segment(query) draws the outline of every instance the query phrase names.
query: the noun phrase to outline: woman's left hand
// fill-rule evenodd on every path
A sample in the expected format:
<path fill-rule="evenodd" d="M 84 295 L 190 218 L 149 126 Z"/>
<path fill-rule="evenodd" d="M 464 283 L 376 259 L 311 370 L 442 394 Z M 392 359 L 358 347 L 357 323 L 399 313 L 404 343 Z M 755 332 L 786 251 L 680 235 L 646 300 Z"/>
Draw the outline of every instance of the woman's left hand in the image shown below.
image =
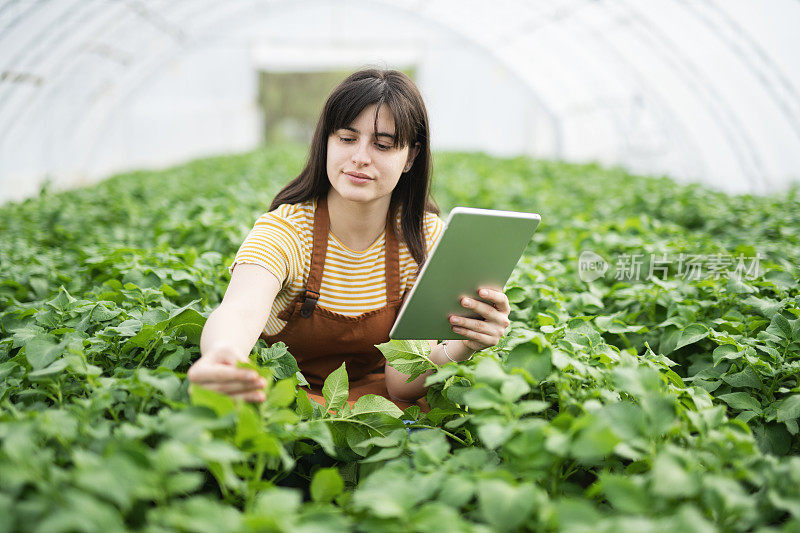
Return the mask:
<path fill-rule="evenodd" d="M 510 305 L 507 297 L 502 291 L 486 288 L 479 288 L 478 295 L 486 302 L 466 297 L 462 298 L 461 303 L 463 307 L 481 316 L 484 319 L 470 318 L 454 315 L 449 318 L 454 332 L 465 337 L 470 340 L 461 340 L 464 345 L 473 351 L 477 351 L 496 345 L 504 334 L 510 323 L 508 316 L 510 312 Z"/>

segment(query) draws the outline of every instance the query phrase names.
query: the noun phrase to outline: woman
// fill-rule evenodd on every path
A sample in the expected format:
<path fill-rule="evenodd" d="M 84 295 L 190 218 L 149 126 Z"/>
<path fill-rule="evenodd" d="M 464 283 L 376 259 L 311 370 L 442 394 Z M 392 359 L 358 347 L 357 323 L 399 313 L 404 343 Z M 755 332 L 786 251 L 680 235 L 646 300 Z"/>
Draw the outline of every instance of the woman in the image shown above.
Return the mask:
<path fill-rule="evenodd" d="M 410 79 L 399 71 L 368 69 L 351 74 L 332 92 L 325 104 L 311 144 L 308 162 L 301 174 L 276 195 L 268 212 L 260 217 L 237 254 L 231 269 L 231 280 L 221 304 L 209 315 L 200 340 L 201 356 L 186 374 L 193 383 L 248 401 L 263 402 L 265 381 L 252 371 L 236 367 L 237 361 L 245 361 L 260 335 L 269 343 L 284 341 L 316 393 L 327 375 L 345 362 L 350 380 L 351 401 L 366 393 L 379 393 L 403 407 L 425 395 L 424 375 L 407 384 L 407 376 L 388 366 L 374 345 L 385 342 L 405 294 L 413 283 L 420 266 L 441 234 L 443 224 L 429 195 L 430 173 L 430 141 L 427 114 L 419 91 Z M 451 325 L 465 340 L 432 343 L 431 359 L 436 365 L 469 359 L 474 352 L 497 344 L 508 325 L 509 303 L 504 293 L 483 287 L 479 294 L 483 301 L 464 297 L 462 305 L 481 320 L 452 315 Z"/>

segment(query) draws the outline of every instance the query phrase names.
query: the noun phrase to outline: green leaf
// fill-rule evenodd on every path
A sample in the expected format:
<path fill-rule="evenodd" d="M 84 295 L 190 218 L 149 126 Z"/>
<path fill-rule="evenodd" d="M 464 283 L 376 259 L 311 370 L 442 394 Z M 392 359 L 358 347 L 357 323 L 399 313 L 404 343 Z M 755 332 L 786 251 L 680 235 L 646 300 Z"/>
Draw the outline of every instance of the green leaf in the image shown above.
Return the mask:
<path fill-rule="evenodd" d="M 779 270 L 772 270 L 764 273 L 764 279 L 768 280 L 775 284 L 778 287 L 787 290 L 795 289 L 797 286 L 797 281 L 791 273 Z"/>
<path fill-rule="evenodd" d="M 783 339 L 788 340 L 792 340 L 794 336 L 793 328 L 790 322 L 781 314 L 779 313 L 774 315 L 769 326 L 767 327 L 766 331 Z"/>
<path fill-rule="evenodd" d="M 299 368 L 295 359 L 289 352 L 286 346 L 283 342 L 277 342 L 266 348 L 258 347 L 256 354 L 256 359 L 260 365 L 270 368 L 277 379 L 284 379 L 292 376 L 296 376 L 299 372 Z M 302 385 L 308 385 L 301 380 L 298 382 Z"/>
<path fill-rule="evenodd" d="M 359 484 L 353 494 L 352 502 L 355 509 L 366 511 L 378 518 L 395 519 L 408 516 L 416 507 L 418 503 L 431 497 L 439 487 L 441 480 L 440 476 L 431 475 L 422 476 L 418 475 L 414 476 L 398 469 L 384 468 L 374 472 Z"/>
<path fill-rule="evenodd" d="M 777 422 L 786 422 L 800 418 L 800 394 L 794 394 L 780 401 L 775 405 L 777 412 Z"/>
<path fill-rule="evenodd" d="M 505 293 L 510 303 L 520 303 L 524 301 L 526 297 L 526 291 L 524 287 L 516 286 L 518 287 L 511 287 L 506 290 Z"/>
<path fill-rule="evenodd" d="M 760 412 L 762 407 L 756 398 L 749 394 L 744 392 L 735 392 L 718 396 L 717 398 L 728 404 L 731 408 L 741 410 L 750 410 Z"/>
<path fill-rule="evenodd" d="M 300 423 L 294 429 L 294 433 L 300 438 L 308 438 L 314 441 L 320 445 L 326 454 L 332 456 L 336 456 L 335 445 L 331 431 L 327 424 L 321 420 L 313 420 Z"/>
<path fill-rule="evenodd" d="M 237 361 L 236 366 L 238 368 L 246 368 L 254 371 L 267 381 L 267 383 L 271 383 L 272 379 L 272 373 L 271 369 L 267 367 L 263 367 L 256 364 L 251 361 Z"/>
<path fill-rule="evenodd" d="M 45 329 L 34 324 L 27 324 L 26 326 L 13 329 L 13 342 L 12 347 L 15 348 L 20 347 L 25 345 L 33 339 L 45 333 Z"/>
<path fill-rule="evenodd" d="M 64 348 L 63 344 L 56 343 L 54 337 L 42 335 L 29 340 L 25 347 L 25 354 L 28 362 L 34 370 L 39 370 L 45 368 L 58 358 Z"/>
<path fill-rule="evenodd" d="M 336 468 L 321 468 L 313 476 L 310 486 L 310 491 L 312 499 L 316 502 L 326 503 L 330 502 L 344 490 L 344 482 Z"/>
<path fill-rule="evenodd" d="M 120 309 L 107 307 L 105 303 L 100 302 L 91 310 L 91 316 L 94 321 L 101 322 L 110 320 L 114 318 L 119 315 L 123 311 Z"/>
<path fill-rule="evenodd" d="M 386 359 L 388 364 L 397 370 L 401 373 L 409 376 L 408 382 L 412 381 L 429 370 L 438 368 L 430 361 L 429 356 L 431 349 L 430 345 L 427 341 L 419 340 L 397 340 L 393 339 L 388 342 L 376 345 Z"/>
<path fill-rule="evenodd" d="M 543 350 L 532 342 L 517 345 L 508 356 L 507 361 L 507 365 L 509 369 L 519 368 L 525 370 L 529 376 L 538 383 L 546 380 L 552 371 L 553 366 L 551 360 L 550 348 Z"/>
<path fill-rule="evenodd" d="M 334 371 L 325 379 L 322 390 L 324 398 L 326 402 L 326 409 L 336 411 L 342 408 L 348 398 L 348 391 L 349 387 L 348 378 L 344 362 L 338 369 Z"/>
<path fill-rule="evenodd" d="M 440 431 L 425 431 L 413 432 L 410 436 L 410 449 L 414 452 L 413 456 L 415 464 L 419 467 L 441 465 L 449 455 L 450 451 L 450 446 L 444 436 Z"/>
<path fill-rule="evenodd" d="M 710 331 L 707 327 L 701 324 L 693 324 L 681 331 L 679 339 L 675 347 L 676 350 L 688 345 L 695 343 L 709 335 Z"/>
<path fill-rule="evenodd" d="M 588 422 L 587 427 L 580 431 L 577 437 L 572 443 L 570 450 L 575 457 L 581 462 L 585 464 L 591 464 L 610 454 L 621 440 L 614 431 L 603 421 L 591 414 L 587 414 Z"/>
<path fill-rule="evenodd" d="M 478 435 L 485 446 L 489 449 L 495 449 L 505 443 L 511 436 L 514 428 L 507 423 L 493 421 L 489 421 L 480 425 L 478 428 Z"/>
<path fill-rule="evenodd" d="M 494 389 L 485 385 L 477 385 L 464 392 L 464 401 L 470 408 L 479 410 L 492 409 L 499 411 L 503 411 L 505 402 L 502 396 Z"/>
<path fill-rule="evenodd" d="M 543 411 L 551 405 L 547 402 L 536 400 L 528 400 L 517 403 L 516 406 L 521 414 L 526 415 L 524 414 L 538 413 Z"/>
<path fill-rule="evenodd" d="M 244 451 L 254 453 L 252 452 L 264 453 L 273 457 L 280 457 L 282 450 L 280 442 L 275 435 L 265 430 L 263 422 L 261 418 L 252 405 L 246 404 L 241 404 L 238 409 L 238 416 L 236 426 L 236 432 L 234 440 L 236 446 Z"/>
<path fill-rule="evenodd" d="M 506 402 L 514 403 L 523 396 L 531 391 L 530 387 L 523 377 L 517 374 L 507 376 L 506 380 L 502 383 L 500 390 L 501 395 Z"/>
<path fill-rule="evenodd" d="M 759 446 L 763 452 L 780 456 L 788 453 L 791 447 L 792 441 L 792 436 L 784 424 L 766 424 L 762 426 L 756 426 L 755 431 Z"/>
<path fill-rule="evenodd" d="M 747 366 L 740 372 L 733 374 L 721 376 L 723 381 L 724 381 L 733 387 L 740 388 L 747 387 L 757 389 L 762 389 L 762 384 L 753 368 L 749 366 Z"/>
<path fill-rule="evenodd" d="M 280 408 L 283 407 L 287 407 L 292 404 L 296 397 L 296 385 L 295 378 L 291 377 L 277 382 L 273 385 L 269 391 L 267 398 L 269 405 Z"/>
<path fill-rule="evenodd" d="M 646 515 L 650 509 L 652 504 L 651 498 L 646 489 L 642 486 L 641 478 L 637 478 L 604 472 L 601 475 L 596 489 L 604 494 L 610 503 L 614 508 L 626 513 Z"/>
<path fill-rule="evenodd" d="M 54 298 L 46 302 L 46 304 L 62 313 L 70 311 L 74 306 L 76 299 L 70 295 L 68 291 L 61 285 L 58 295 Z"/>
<path fill-rule="evenodd" d="M 113 327 L 109 327 L 108 330 L 114 332 L 118 333 L 121 337 L 132 337 L 142 328 L 143 324 L 140 320 L 134 319 L 128 319 Z"/>
<path fill-rule="evenodd" d="M 236 409 L 235 401 L 230 396 L 208 389 L 199 386 L 192 383 L 189 388 L 190 397 L 193 404 L 210 408 L 213 411 L 220 417 L 232 412 Z"/>
<path fill-rule="evenodd" d="M 784 303 L 785 302 L 768 299 L 764 299 L 753 296 L 750 296 L 742 301 L 743 303 L 752 307 L 761 315 L 768 319 L 772 319 L 777 312 L 783 307 Z"/>
<path fill-rule="evenodd" d="M 751 294 L 758 291 L 754 288 L 735 277 L 730 277 L 727 281 L 726 289 L 729 293 L 734 294 Z"/>
<path fill-rule="evenodd" d="M 521 527 L 528 519 L 537 503 L 537 491 L 531 482 L 515 486 L 505 481 L 496 479 L 479 480 L 478 487 L 478 509 L 484 520 L 496 531 L 514 531 Z"/>
<path fill-rule="evenodd" d="M 713 363 L 715 367 L 721 360 L 735 360 L 741 358 L 744 353 L 744 349 L 739 349 L 735 346 L 730 344 L 722 344 L 715 349 L 712 355 L 713 357 Z"/>
<path fill-rule="evenodd" d="M 627 333 L 641 333 L 647 331 L 646 325 L 628 325 L 614 316 L 599 316 L 595 318 L 595 323 L 600 330 L 614 334 Z"/>
<path fill-rule="evenodd" d="M 389 400 L 381 396 L 370 394 L 361 397 L 354 403 L 351 414 L 356 415 L 372 413 L 379 413 L 398 418 L 403 414 L 402 410 L 395 404 Z"/>
<path fill-rule="evenodd" d="M 309 398 L 307 391 L 301 388 L 296 388 L 296 392 L 297 410 L 298 414 L 304 419 L 311 419 L 313 416 L 313 407 Z"/>
<path fill-rule="evenodd" d="M 471 531 L 464 519 L 456 508 L 440 502 L 426 502 L 413 515 L 410 520 L 410 524 L 414 527 L 414 531 L 428 532 L 441 530 L 442 524 L 447 524 L 448 533 L 458 533 Z"/>
<path fill-rule="evenodd" d="M 680 497 L 690 497 L 695 495 L 698 489 L 698 484 L 696 479 L 688 473 L 680 462 L 670 452 L 662 452 L 657 457 L 653 465 L 652 474 L 651 489 L 653 494 L 659 497 L 671 498 Z"/>
<path fill-rule="evenodd" d="M 45 368 L 36 371 L 30 372 L 27 376 L 29 380 L 38 382 L 48 380 L 58 375 L 62 374 L 64 369 L 68 366 L 68 362 L 63 358 L 57 360 Z"/>

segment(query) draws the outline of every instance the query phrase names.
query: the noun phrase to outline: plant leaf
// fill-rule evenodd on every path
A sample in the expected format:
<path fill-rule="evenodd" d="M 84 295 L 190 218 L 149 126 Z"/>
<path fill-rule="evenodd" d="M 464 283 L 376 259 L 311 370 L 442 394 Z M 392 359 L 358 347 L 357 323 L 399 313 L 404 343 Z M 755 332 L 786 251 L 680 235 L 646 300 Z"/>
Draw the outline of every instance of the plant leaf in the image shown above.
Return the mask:
<path fill-rule="evenodd" d="M 430 345 L 427 341 L 417 340 L 397 340 L 393 339 L 388 342 L 376 345 L 386 359 L 389 365 L 397 370 L 401 373 L 409 376 L 407 382 L 412 381 L 429 370 L 437 368 L 429 358 L 431 349 Z"/>
<path fill-rule="evenodd" d="M 347 401 L 349 388 L 348 377 L 344 362 L 340 367 L 329 375 L 325 380 L 322 390 L 324 398 L 326 402 L 326 410 L 338 411 Z"/>

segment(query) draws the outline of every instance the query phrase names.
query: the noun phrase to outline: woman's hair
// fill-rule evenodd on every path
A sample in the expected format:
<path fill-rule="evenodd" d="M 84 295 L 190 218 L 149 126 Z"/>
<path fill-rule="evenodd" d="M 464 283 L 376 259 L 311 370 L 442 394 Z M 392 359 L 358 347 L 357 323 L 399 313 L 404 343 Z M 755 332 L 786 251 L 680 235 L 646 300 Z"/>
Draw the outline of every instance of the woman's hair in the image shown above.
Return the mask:
<path fill-rule="evenodd" d="M 327 146 L 329 136 L 337 130 L 351 125 L 366 107 L 376 103 L 375 128 L 377 132 L 378 110 L 386 103 L 395 119 L 395 147 L 412 147 L 419 142 L 419 151 L 410 170 L 402 174 L 391 196 L 390 206 L 391 220 L 395 219 L 398 207 L 401 211 L 401 235 L 414 259 L 420 268 L 426 258 L 426 247 L 424 235 L 424 219 L 426 210 L 438 214 L 439 210 L 430 195 L 431 156 L 428 118 L 424 103 L 418 89 L 410 78 L 401 72 L 394 70 L 365 69 L 351 74 L 335 88 L 325 103 L 313 136 L 307 162 L 301 173 L 278 193 L 270 205 L 270 212 L 283 204 L 292 204 L 323 197 L 329 192 L 330 184 L 327 173 Z"/>

